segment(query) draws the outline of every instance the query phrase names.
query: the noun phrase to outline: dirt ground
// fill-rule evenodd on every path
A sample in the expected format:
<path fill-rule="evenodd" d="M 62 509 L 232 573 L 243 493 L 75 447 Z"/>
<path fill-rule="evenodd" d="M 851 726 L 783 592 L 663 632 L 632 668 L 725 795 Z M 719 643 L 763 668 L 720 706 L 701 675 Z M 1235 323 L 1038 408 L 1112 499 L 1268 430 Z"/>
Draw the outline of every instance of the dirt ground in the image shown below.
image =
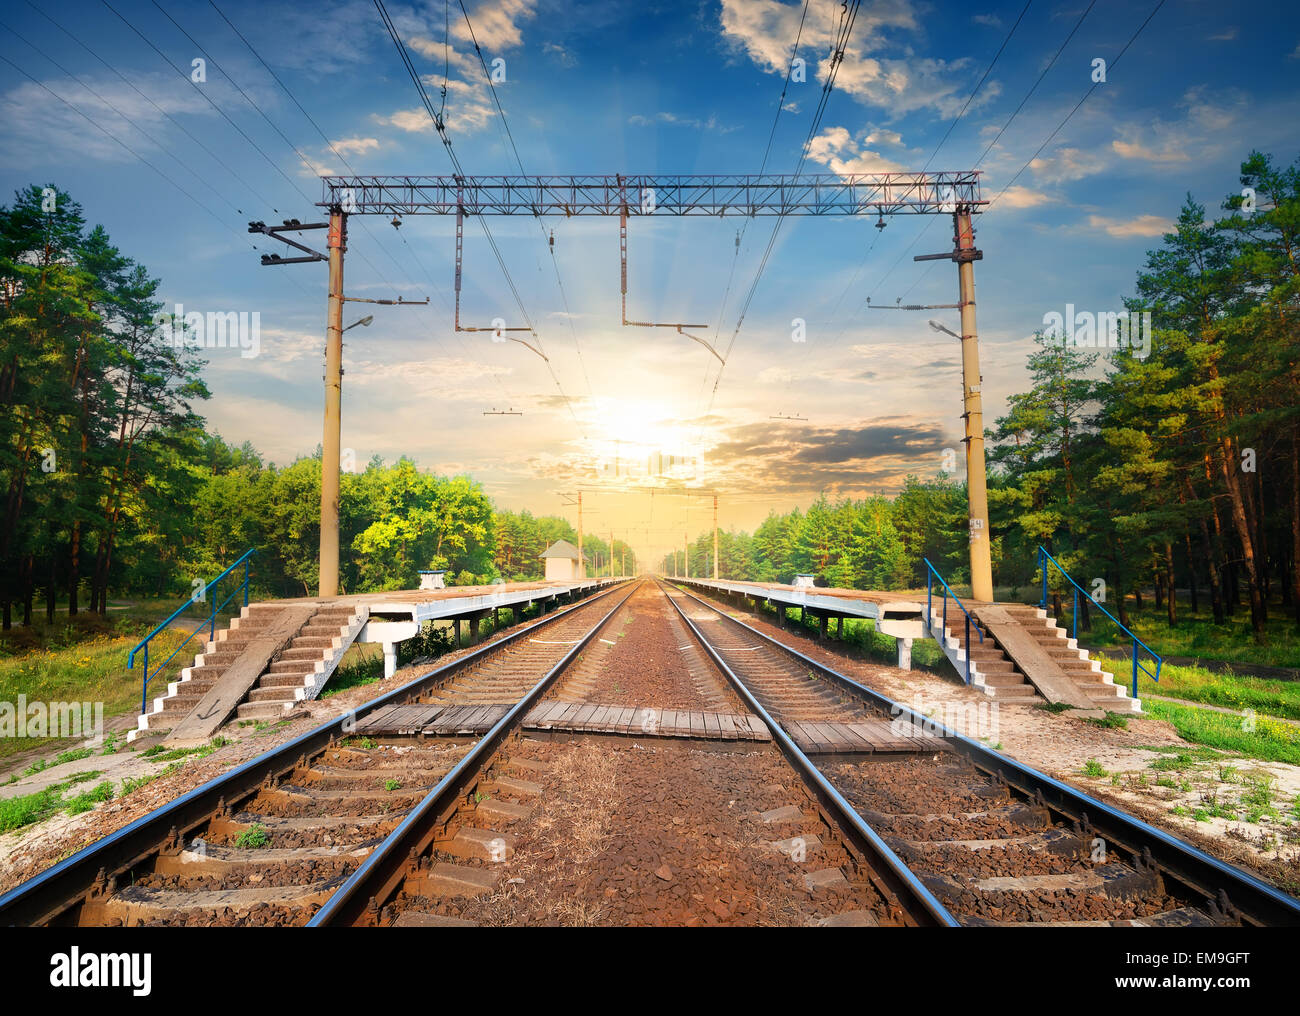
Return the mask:
<path fill-rule="evenodd" d="M 500 865 L 497 890 L 478 899 L 405 900 L 410 908 L 497 926 L 698 926 L 807 926 L 849 911 L 884 910 L 877 891 L 863 882 L 824 889 L 809 887 L 805 874 L 839 867 L 852 879 L 851 863 L 838 841 L 829 841 L 784 758 L 772 750 L 729 753 L 704 751 L 665 741 L 598 743 L 534 742 L 524 738 L 508 753 L 548 763 L 543 792 L 531 817 L 509 828 L 515 839 L 513 857 Z M 816 846 L 798 860 L 769 846 L 773 840 L 803 835 Z M 805 814 L 784 825 L 765 824 L 762 813 L 793 805 Z"/>

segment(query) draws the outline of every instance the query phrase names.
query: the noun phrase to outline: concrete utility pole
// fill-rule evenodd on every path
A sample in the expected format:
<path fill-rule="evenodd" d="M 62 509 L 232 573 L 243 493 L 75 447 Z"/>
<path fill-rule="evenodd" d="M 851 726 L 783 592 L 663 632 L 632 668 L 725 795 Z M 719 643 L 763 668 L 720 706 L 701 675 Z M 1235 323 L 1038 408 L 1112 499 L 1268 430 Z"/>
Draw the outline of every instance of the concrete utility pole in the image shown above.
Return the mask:
<path fill-rule="evenodd" d="M 684 534 L 684 577 L 689 579 L 690 575 L 689 570 L 689 534 Z"/>
<path fill-rule="evenodd" d="M 979 363 L 973 262 L 982 259 L 982 252 L 975 248 L 970 204 L 958 204 L 953 214 L 954 228 L 954 249 L 949 253 L 915 256 L 913 260 L 951 260 L 957 263 L 959 276 L 959 304 L 961 325 L 962 374 L 969 515 L 969 545 L 972 594 L 974 600 L 991 602 L 993 598 L 982 401 L 982 379 Z M 953 334 L 937 322 L 930 322 L 935 329 Z"/>
<path fill-rule="evenodd" d="M 324 425 L 322 447 L 318 595 L 332 598 L 338 594 L 339 553 L 339 524 L 338 511 L 341 429 L 343 271 L 346 246 L 346 213 L 337 205 L 330 208 L 327 248 L 329 263 Z"/>
<path fill-rule="evenodd" d="M 713 564 L 713 578 L 716 582 L 719 578 L 719 545 L 718 522 L 718 497 L 716 493 L 713 496 L 713 524 L 714 532 L 713 555 L 714 559 Z"/>
<path fill-rule="evenodd" d="M 954 216 L 957 261 L 959 274 L 959 296 L 961 321 L 964 403 L 965 410 L 970 554 L 972 592 L 974 600 L 993 601 L 993 595 L 982 403 L 982 379 L 979 363 L 973 262 L 982 255 L 974 248 L 973 225 L 969 206 L 959 206 Z"/>
<path fill-rule="evenodd" d="M 577 495 L 578 515 L 578 537 L 579 567 L 580 577 L 585 578 L 585 564 L 583 556 L 583 519 L 582 494 L 580 490 Z"/>

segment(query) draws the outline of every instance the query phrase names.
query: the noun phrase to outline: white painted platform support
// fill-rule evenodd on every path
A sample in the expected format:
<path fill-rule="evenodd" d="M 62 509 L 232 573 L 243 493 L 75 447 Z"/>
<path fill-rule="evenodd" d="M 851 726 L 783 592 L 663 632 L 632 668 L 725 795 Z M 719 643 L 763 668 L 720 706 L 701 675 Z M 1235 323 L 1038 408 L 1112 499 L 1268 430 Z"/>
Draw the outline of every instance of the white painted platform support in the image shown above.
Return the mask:
<path fill-rule="evenodd" d="M 385 678 L 393 677 L 397 668 L 397 644 L 418 634 L 422 625 L 414 620 L 386 621 L 370 619 L 357 638 L 361 642 L 382 644 Z"/>

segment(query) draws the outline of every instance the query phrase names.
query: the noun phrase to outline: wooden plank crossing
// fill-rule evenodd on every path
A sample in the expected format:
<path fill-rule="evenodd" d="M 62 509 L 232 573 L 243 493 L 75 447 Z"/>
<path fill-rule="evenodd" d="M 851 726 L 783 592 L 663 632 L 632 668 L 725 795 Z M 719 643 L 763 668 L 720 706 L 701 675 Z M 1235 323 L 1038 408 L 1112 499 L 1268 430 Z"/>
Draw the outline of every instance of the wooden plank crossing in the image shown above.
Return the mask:
<path fill-rule="evenodd" d="M 454 736 L 480 735 L 487 732 L 512 708 L 512 704 L 483 704 L 442 706 L 438 705 L 394 705 L 378 710 L 358 723 L 355 731 L 356 735 L 384 736 L 405 735 Z"/>
<path fill-rule="evenodd" d="M 943 740 L 909 726 L 903 730 L 896 730 L 889 721 L 868 719 L 856 723 L 797 721 L 784 720 L 782 726 L 805 754 L 842 754 L 924 752 L 942 750 Z"/>
<path fill-rule="evenodd" d="M 672 710 L 579 702 L 550 701 L 537 704 L 524 720 L 524 730 L 609 734 L 639 737 L 668 737 L 718 741 L 770 741 L 770 733 L 758 717 L 754 715 Z M 359 722 L 354 733 L 359 736 L 458 736 L 481 735 L 494 725 L 512 708 L 511 704 L 440 705 L 388 705 Z"/>
<path fill-rule="evenodd" d="M 666 737 L 731 741 L 770 741 L 770 733 L 757 716 L 693 711 L 584 703 L 544 702 L 535 707 L 524 720 L 524 730 L 595 733 L 639 737 Z"/>

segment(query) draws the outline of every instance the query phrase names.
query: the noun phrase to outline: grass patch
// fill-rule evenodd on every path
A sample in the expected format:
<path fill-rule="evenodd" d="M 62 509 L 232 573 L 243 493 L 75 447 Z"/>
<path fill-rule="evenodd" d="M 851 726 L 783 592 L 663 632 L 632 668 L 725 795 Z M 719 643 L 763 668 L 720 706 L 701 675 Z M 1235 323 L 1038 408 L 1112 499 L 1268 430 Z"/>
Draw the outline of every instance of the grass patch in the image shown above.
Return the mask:
<path fill-rule="evenodd" d="M 62 804 L 63 785 L 54 785 L 34 793 L 0 800 L 0 833 L 4 833 L 39 822 L 58 812 Z"/>
<path fill-rule="evenodd" d="M 1153 717 L 1170 722 L 1181 737 L 1190 742 L 1242 755 L 1253 759 L 1300 764 L 1300 729 L 1266 716 L 1256 716 L 1250 724 L 1246 717 L 1209 711 L 1148 699 L 1143 709 Z"/>
<path fill-rule="evenodd" d="M 1300 720 L 1300 682 L 1276 680 L 1233 674 L 1216 673 L 1201 667 L 1167 664 L 1161 668 L 1161 680 L 1157 683 L 1139 671 L 1139 697 L 1159 695 L 1243 711 L 1247 709 L 1272 716 Z M 1130 674 L 1127 662 L 1111 657 L 1101 657 L 1102 668 L 1118 676 Z"/>
<path fill-rule="evenodd" d="M 234 846 L 239 849 L 257 849 L 266 846 L 270 841 L 270 835 L 261 823 L 254 823 L 250 828 L 240 833 L 234 842 Z"/>
<path fill-rule="evenodd" d="M 1172 755 L 1158 759 L 1151 763 L 1149 768 L 1157 771 L 1168 772 L 1182 772 L 1192 769 L 1200 762 L 1210 758 L 1218 757 L 1217 753 L 1208 754 L 1176 751 Z"/>
<path fill-rule="evenodd" d="M 1128 717 L 1122 714 L 1114 712 L 1107 712 L 1102 718 L 1092 717 L 1085 717 L 1085 722 L 1101 728 L 1114 729 L 1128 729 Z"/>
<path fill-rule="evenodd" d="M 81 760 L 91 756 L 95 752 L 89 748 L 82 748 L 68 750 L 60 753 L 51 759 L 39 759 L 25 770 L 22 775 L 27 776 L 34 775 L 45 770 L 68 762 Z"/>
<path fill-rule="evenodd" d="M 342 661 L 320 694 L 320 698 L 326 698 L 352 688 L 376 683 L 382 678 L 383 670 L 382 646 L 361 644 L 349 647 Z"/>
<path fill-rule="evenodd" d="M 0 801 L 0 833 L 5 833 L 40 822 L 62 811 L 72 815 L 80 814 L 90 810 L 97 804 L 111 800 L 114 794 L 111 784 L 106 781 L 87 791 L 82 792 L 64 801 L 63 794 L 72 787 L 97 778 L 103 774 L 98 771 L 87 771 L 76 774 L 69 779 L 30 794 L 22 795 Z"/>
<path fill-rule="evenodd" d="M 114 793 L 111 784 L 106 781 L 99 784 L 93 789 L 74 796 L 66 802 L 66 810 L 68 814 L 75 815 L 91 810 L 98 804 L 112 800 Z"/>
<path fill-rule="evenodd" d="M 178 761 L 192 756 L 200 758 L 206 757 L 228 742 L 222 737 L 223 744 L 219 745 L 214 742 L 209 744 L 191 748 L 184 748 L 164 749 L 162 744 L 156 745 L 141 754 L 141 757 L 149 758 L 153 762 L 157 763 Z"/>
<path fill-rule="evenodd" d="M 116 635 L 109 632 L 89 635 L 71 644 L 56 642 L 16 654 L 0 652 L 0 701 L 17 702 L 20 694 L 29 702 L 102 702 L 105 718 L 139 710 L 141 669 L 128 670 L 126 666 L 127 653 L 139 641 L 139 635 Z M 160 663 L 184 640 L 184 632 L 167 631 L 159 634 L 151 645 L 151 668 Z M 0 742 L 0 758 L 38 748 L 56 746 L 47 738 L 2 738 Z M 164 687 L 179 669 L 192 661 L 191 642 L 153 682 L 150 687 Z M 0 645 L 12 648 L 12 644 L 7 640 Z"/>
<path fill-rule="evenodd" d="M 1178 601 L 1179 621 L 1173 628 L 1168 625 L 1164 609 L 1156 610 L 1153 600 L 1146 600 L 1141 611 L 1130 606 L 1128 627 L 1144 642 L 1162 656 L 1183 656 L 1209 660 L 1300 668 L 1300 637 L 1290 610 L 1275 600 L 1270 603 L 1264 636 L 1257 642 L 1250 624 L 1249 608 L 1241 607 L 1221 625 L 1215 624 L 1209 610 L 1208 597 L 1203 597 L 1200 614 L 1192 615 L 1186 600 Z M 1127 636 L 1099 612 L 1093 611 L 1093 631 L 1079 633 L 1084 644 L 1102 647 L 1114 646 L 1124 652 L 1132 645 Z M 1071 599 L 1066 597 L 1061 625 L 1069 632 L 1071 624 Z M 1118 615 L 1115 605 L 1107 603 L 1107 609 Z M 1121 672 L 1131 674 L 1131 665 Z"/>
<path fill-rule="evenodd" d="M 862 656 L 891 665 L 897 665 L 897 648 L 895 638 L 876 632 L 874 620 L 845 618 L 840 636 L 829 634 L 826 645 L 837 649 L 846 646 L 858 651 Z M 913 644 L 912 657 L 914 665 L 930 669 L 935 669 L 947 665 L 947 660 L 936 641 L 929 639 L 916 639 Z M 806 633 L 816 634 L 819 629 L 817 620 L 810 615 L 805 625 Z M 791 619 L 788 623 L 797 628 L 798 619 Z"/>
<path fill-rule="evenodd" d="M 158 773 L 152 773 L 136 777 L 127 777 L 122 780 L 119 793 L 119 797 L 125 797 L 146 786 L 158 778 Z"/>
<path fill-rule="evenodd" d="M 1075 708 L 1074 706 L 1063 702 L 1054 702 L 1052 703 L 1045 703 L 1037 704 L 1035 708 L 1054 714 L 1059 714 Z"/>
<path fill-rule="evenodd" d="M 1101 778 L 1108 775 L 1107 771 L 1101 765 L 1098 760 L 1094 758 L 1089 758 L 1083 765 L 1081 771 L 1083 775 L 1095 778 Z"/>

